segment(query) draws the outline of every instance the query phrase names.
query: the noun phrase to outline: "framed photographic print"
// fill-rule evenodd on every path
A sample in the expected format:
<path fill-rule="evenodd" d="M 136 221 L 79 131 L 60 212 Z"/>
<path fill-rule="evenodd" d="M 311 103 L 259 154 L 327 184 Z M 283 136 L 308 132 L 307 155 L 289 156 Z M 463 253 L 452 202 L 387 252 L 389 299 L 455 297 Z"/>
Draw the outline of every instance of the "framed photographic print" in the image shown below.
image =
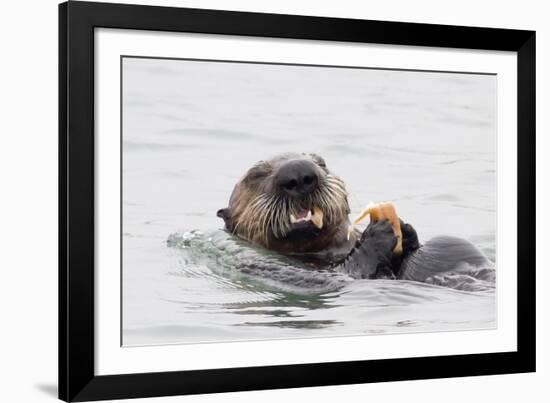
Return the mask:
<path fill-rule="evenodd" d="M 59 327 L 59 398 L 78 401 L 525 372 L 535 371 L 535 32 L 529 31 L 70 1 L 59 6 L 59 154 L 60 158 Z"/>

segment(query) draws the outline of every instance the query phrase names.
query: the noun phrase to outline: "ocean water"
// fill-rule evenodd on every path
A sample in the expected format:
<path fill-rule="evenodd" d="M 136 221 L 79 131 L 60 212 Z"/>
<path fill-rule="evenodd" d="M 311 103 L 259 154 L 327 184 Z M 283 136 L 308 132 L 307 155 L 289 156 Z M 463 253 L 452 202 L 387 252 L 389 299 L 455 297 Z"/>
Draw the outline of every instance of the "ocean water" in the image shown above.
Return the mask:
<path fill-rule="evenodd" d="M 223 221 L 215 215 L 217 210 L 226 206 L 234 184 L 254 162 L 282 152 L 316 152 L 324 157 L 330 170 L 345 180 L 354 217 L 370 201 L 393 200 L 401 217 L 414 226 L 423 242 L 436 235 L 452 235 L 470 240 L 494 262 L 496 223 L 496 77 L 484 75 L 357 69 L 125 58 L 123 62 L 123 118 L 122 327 L 123 345 L 143 345 L 418 332 L 455 331 L 496 327 L 496 291 L 493 282 L 467 277 L 450 287 L 406 281 L 354 280 L 324 273 L 318 287 L 300 288 L 240 272 L 240 263 L 278 257 L 240 242 L 223 231 Z"/>

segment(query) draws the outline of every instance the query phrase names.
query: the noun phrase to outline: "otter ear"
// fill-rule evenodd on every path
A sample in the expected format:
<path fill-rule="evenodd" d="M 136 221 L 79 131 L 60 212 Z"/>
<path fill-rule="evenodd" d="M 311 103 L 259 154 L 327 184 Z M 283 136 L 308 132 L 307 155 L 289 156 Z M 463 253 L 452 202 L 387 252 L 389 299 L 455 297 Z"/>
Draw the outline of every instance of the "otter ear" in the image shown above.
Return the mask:
<path fill-rule="evenodd" d="M 326 169 L 326 163 L 324 159 L 325 158 L 323 158 L 317 154 L 313 153 L 310 153 L 310 155 L 314 162 L 322 168 Z"/>
<path fill-rule="evenodd" d="M 224 208 L 217 211 L 216 215 L 224 220 L 225 223 L 227 228 L 231 227 L 230 226 L 230 216 L 231 218 L 230 209 L 228 208 Z"/>

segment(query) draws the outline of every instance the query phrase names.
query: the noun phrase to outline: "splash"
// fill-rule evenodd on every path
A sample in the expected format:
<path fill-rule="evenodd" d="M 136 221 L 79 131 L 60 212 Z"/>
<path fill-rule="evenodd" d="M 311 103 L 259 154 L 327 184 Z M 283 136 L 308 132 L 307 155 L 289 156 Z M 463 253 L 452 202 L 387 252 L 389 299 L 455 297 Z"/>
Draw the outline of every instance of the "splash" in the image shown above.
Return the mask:
<path fill-rule="evenodd" d="M 246 283 L 259 283 L 274 290 L 303 294 L 324 293 L 340 289 L 354 280 L 346 274 L 331 270 L 318 268 L 300 261 L 252 245 L 224 231 L 219 230 L 206 233 L 196 230 L 187 232 L 170 234 L 166 243 L 169 247 L 181 250 L 191 262 L 205 266 L 216 274 L 232 280 L 242 280 Z M 492 263 L 488 261 L 484 264 L 479 266 L 460 264 L 453 270 L 429 275 L 425 267 L 412 267 L 418 273 L 420 269 L 426 273 L 422 282 L 426 284 L 470 292 L 493 291 L 495 287 L 495 271 Z M 410 282 L 403 280 L 392 280 L 398 282 Z M 414 265 L 414 260 L 408 263 Z M 425 251 L 429 253 L 430 247 Z"/>
<path fill-rule="evenodd" d="M 322 270 L 276 253 L 255 247 L 223 231 L 217 231 L 206 233 L 195 231 L 171 234 L 166 242 L 169 247 L 181 249 L 196 263 L 205 265 L 216 274 L 228 277 L 234 280 L 246 277 L 247 281 L 261 281 L 272 288 L 287 292 L 310 293 L 323 293 L 339 289 L 352 280 L 348 275 L 328 270 Z"/>

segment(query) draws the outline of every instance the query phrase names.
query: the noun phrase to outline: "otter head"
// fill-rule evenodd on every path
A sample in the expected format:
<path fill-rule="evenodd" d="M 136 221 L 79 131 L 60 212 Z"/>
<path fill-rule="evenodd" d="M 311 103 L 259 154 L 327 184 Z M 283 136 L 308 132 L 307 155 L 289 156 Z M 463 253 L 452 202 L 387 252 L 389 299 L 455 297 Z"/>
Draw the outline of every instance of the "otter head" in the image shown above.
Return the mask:
<path fill-rule="evenodd" d="M 344 182 L 329 171 L 323 158 L 314 154 L 302 154 L 288 153 L 257 163 L 247 171 L 234 188 L 227 208 L 221 209 L 216 214 L 224 220 L 227 230 L 255 244 L 284 253 L 304 253 L 317 252 L 346 242 L 347 235 L 349 207 Z"/>

